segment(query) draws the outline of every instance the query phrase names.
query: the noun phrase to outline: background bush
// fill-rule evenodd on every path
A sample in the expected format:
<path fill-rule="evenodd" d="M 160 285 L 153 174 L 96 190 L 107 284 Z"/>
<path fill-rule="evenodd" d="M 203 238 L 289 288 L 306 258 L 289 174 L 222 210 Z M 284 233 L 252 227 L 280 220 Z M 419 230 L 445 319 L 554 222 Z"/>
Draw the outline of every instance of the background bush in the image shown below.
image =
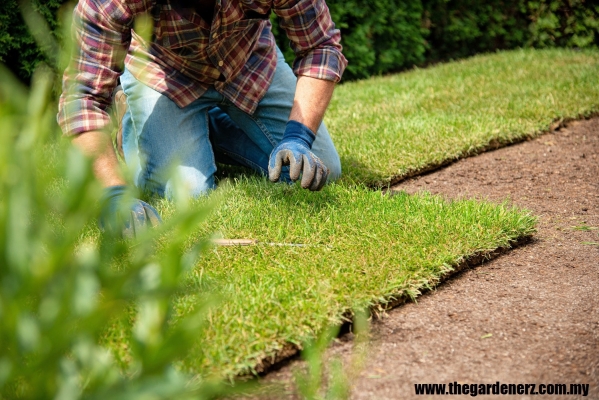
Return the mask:
<path fill-rule="evenodd" d="M 599 44 L 599 5 L 590 0 L 415 0 L 327 0 L 336 25 L 342 30 L 344 51 L 350 63 L 343 79 L 350 80 L 391 72 L 428 62 L 459 58 L 483 52 L 520 47 L 552 47 L 597 48 Z M 0 60 L 27 82 L 37 61 L 44 58 L 27 31 L 21 18 L 17 0 L 3 0 L 0 4 Z M 57 32 L 56 12 L 67 0 L 32 1 L 33 5 L 48 21 L 51 28 Z M 285 35 L 275 24 L 274 32 L 278 42 L 290 60 L 294 57 L 290 52 Z"/>
<path fill-rule="evenodd" d="M 20 78 L 25 81 L 29 81 L 36 66 L 39 61 L 45 59 L 42 50 L 37 46 L 22 17 L 18 0 L 0 0 L 0 61 L 6 65 Z M 60 34 L 57 15 L 58 11 L 62 5 L 68 2 L 64 0 L 51 0 L 43 1 L 35 0 L 30 2 L 34 9 L 45 18 L 48 23 L 51 30 L 57 38 Z"/>
<path fill-rule="evenodd" d="M 553 47 L 596 48 L 599 44 L 599 6 L 587 0 L 543 0 L 537 1 L 511 0 L 424 0 L 423 25 L 428 31 L 427 39 L 428 43 L 427 60 L 441 60 L 459 58 L 482 52 L 519 47 L 536 47 L 540 48 Z"/>

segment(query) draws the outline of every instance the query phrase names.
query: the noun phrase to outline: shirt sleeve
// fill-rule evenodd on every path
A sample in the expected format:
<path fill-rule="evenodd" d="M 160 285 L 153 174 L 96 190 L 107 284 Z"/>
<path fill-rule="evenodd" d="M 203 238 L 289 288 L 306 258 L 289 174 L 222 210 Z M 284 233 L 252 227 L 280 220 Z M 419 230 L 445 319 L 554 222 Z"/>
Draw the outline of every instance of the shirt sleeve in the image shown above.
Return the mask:
<path fill-rule="evenodd" d="M 131 39 L 131 27 L 134 14 L 124 1 L 114 0 L 80 0 L 74 11 L 72 29 L 73 48 L 71 58 L 63 76 L 63 86 L 59 104 L 57 120 L 65 135 L 74 135 L 89 131 L 104 129 L 112 123 L 107 112 L 117 80 L 122 72 L 125 58 Z"/>
<path fill-rule="evenodd" d="M 347 65 L 347 61 L 342 52 L 340 31 L 336 29 L 327 6 L 324 0 L 274 0 L 274 12 L 279 18 L 280 25 L 285 31 L 291 43 L 291 47 L 296 56 L 293 66 L 294 73 L 298 76 L 305 76 L 337 82 L 339 81 Z"/>

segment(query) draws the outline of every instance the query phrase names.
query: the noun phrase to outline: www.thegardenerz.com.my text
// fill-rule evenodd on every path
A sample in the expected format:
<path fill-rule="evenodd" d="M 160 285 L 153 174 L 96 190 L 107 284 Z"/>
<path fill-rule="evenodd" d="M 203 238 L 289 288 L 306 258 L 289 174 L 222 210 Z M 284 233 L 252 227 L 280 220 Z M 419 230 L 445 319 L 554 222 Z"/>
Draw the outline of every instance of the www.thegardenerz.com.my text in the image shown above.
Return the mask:
<path fill-rule="evenodd" d="M 415 384 L 415 395 L 468 395 L 474 397 L 481 395 L 554 395 L 558 396 L 563 395 L 577 395 L 585 397 L 589 394 L 589 384 L 531 384 L 529 383 L 509 384 L 497 382 L 492 384 L 459 383 L 455 382 L 447 384 Z"/>

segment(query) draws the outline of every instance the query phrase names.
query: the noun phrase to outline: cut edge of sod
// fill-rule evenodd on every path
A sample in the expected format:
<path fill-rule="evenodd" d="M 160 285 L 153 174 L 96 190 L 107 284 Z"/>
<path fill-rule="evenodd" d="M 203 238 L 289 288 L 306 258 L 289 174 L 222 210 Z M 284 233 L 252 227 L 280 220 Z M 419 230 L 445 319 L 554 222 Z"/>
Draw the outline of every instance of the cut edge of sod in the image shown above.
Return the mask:
<path fill-rule="evenodd" d="M 434 172 L 444 168 L 466 158 L 475 157 L 488 152 L 497 150 L 531 140 L 552 132 L 565 128 L 571 123 L 577 121 L 588 120 L 599 116 L 599 109 L 592 109 L 585 113 L 574 117 L 562 118 L 555 118 L 547 129 L 543 129 L 516 137 L 509 140 L 504 140 L 495 138 L 485 145 L 460 153 L 456 158 L 446 159 L 437 163 L 431 163 L 421 168 L 409 169 L 403 174 L 392 176 L 388 182 L 373 182 L 368 184 L 368 187 L 375 189 L 382 189 L 392 187 L 412 178 Z"/>
<path fill-rule="evenodd" d="M 481 266 L 483 263 L 491 261 L 511 251 L 516 248 L 527 245 L 533 241 L 533 234 L 524 234 L 510 242 L 508 246 L 501 246 L 495 249 L 491 250 L 477 252 L 468 256 L 464 257 L 449 269 L 438 277 L 434 277 L 417 289 L 417 296 L 421 296 L 433 290 L 443 283 L 453 278 L 466 270 L 475 268 Z M 299 354 L 302 350 L 301 346 L 291 343 L 285 343 L 282 347 L 272 355 L 267 355 L 257 362 L 253 370 L 261 376 L 265 375 L 274 370 L 280 365 L 286 362 Z M 369 314 L 378 319 L 380 314 L 401 306 L 416 299 L 417 298 L 404 291 L 402 293 L 396 294 L 390 294 L 385 297 L 385 301 L 371 304 L 368 308 Z M 353 322 L 354 310 L 346 310 L 342 315 L 342 322 L 339 330 L 340 334 L 347 331 L 344 327 L 349 327 Z M 237 375 L 237 379 L 246 379 L 255 377 L 255 374 L 248 372 L 243 372 Z"/>

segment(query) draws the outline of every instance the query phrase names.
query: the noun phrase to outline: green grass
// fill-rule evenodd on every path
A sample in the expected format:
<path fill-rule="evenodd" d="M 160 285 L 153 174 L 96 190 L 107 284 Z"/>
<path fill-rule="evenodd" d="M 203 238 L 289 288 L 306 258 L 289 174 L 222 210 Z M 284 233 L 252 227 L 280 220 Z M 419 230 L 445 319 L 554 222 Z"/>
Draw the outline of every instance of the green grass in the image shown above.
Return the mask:
<path fill-rule="evenodd" d="M 480 56 L 396 75 L 369 79 L 338 86 L 326 118 L 327 124 L 340 153 L 346 180 L 365 183 L 372 186 L 386 185 L 417 172 L 426 170 L 483 150 L 527 138 L 547 130 L 555 120 L 581 117 L 599 111 L 599 52 L 563 50 L 522 50 Z"/>
<path fill-rule="evenodd" d="M 272 358 L 289 343 L 298 345 L 314 336 L 327 325 L 338 324 L 351 309 L 379 304 L 401 295 L 415 296 L 469 256 L 501 247 L 534 232 L 535 219 L 525 211 L 472 200 L 449 201 L 429 195 L 384 195 L 370 187 L 388 184 L 406 175 L 438 166 L 464 156 L 539 134 L 557 120 L 584 116 L 599 110 L 599 53 L 558 50 L 544 51 L 527 50 L 487 55 L 421 70 L 339 86 L 326 120 L 341 154 L 345 178 L 319 193 L 305 192 L 296 186 L 274 185 L 259 177 L 242 178 L 227 188 L 210 220 L 191 242 L 216 232 L 227 238 L 252 238 L 263 243 L 247 247 L 220 247 L 207 250 L 189 277 L 186 291 L 178 297 L 174 315 L 181 316 L 188 314 L 197 298 L 207 291 L 221 294 L 221 303 L 210 313 L 208 330 L 180 363 L 183 368 L 204 375 L 230 376 L 250 372 L 263 361 Z M 126 324 L 116 325 L 107 337 L 120 360 L 127 360 Z M 164 201 L 158 203 L 159 210 L 168 220 L 173 205 Z M 271 242 L 305 246 L 271 246 Z M 213 199 L 198 200 L 198 207 Z"/>
<path fill-rule="evenodd" d="M 339 323 L 346 311 L 388 301 L 392 296 L 407 295 L 414 297 L 467 256 L 509 245 L 514 240 L 533 231 L 534 217 L 503 205 L 495 205 L 473 201 L 450 202 L 430 195 L 409 196 L 404 194 L 390 196 L 362 187 L 332 185 L 317 193 L 310 193 L 296 186 L 274 185 L 261 178 L 243 179 L 226 190 L 221 202 L 196 239 L 216 231 L 228 238 L 252 238 L 264 243 L 245 247 L 215 247 L 206 252 L 190 277 L 187 291 L 177 300 L 176 313 L 184 316 L 204 290 L 213 291 L 221 295 L 221 303 L 210 313 L 208 329 L 182 363 L 186 369 L 204 374 L 231 375 L 248 372 L 261 361 L 272 356 L 287 343 L 300 344 L 328 325 Z M 124 360 L 126 352 L 119 340 L 112 344 Z M 304 244 L 304 247 L 271 246 L 268 242 Z M 171 206 L 165 200 L 159 205 L 167 219 Z M 111 337 L 122 336 L 117 331 Z"/>

